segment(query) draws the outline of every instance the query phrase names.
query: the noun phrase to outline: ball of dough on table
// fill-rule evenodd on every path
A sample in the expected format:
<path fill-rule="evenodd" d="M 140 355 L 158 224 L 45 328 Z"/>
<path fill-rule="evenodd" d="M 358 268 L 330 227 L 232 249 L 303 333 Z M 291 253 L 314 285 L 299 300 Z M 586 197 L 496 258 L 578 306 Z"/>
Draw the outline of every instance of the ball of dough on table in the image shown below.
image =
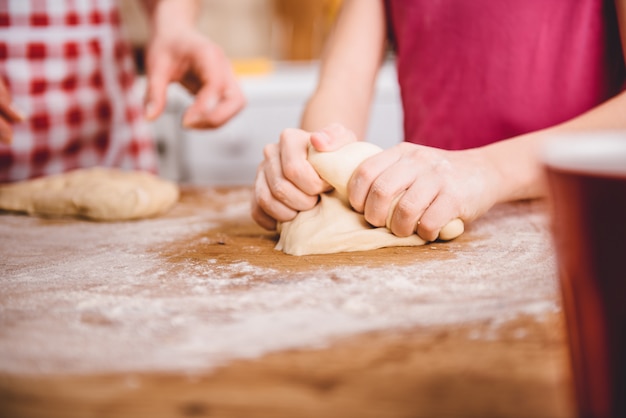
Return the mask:
<path fill-rule="evenodd" d="M 179 189 L 176 184 L 146 172 L 134 171 L 124 171 L 119 169 L 96 167 L 98 168 L 81 169 L 68 172 L 0 186 L 0 210 L 23 212 L 34 215 L 51 216 L 69 216 L 85 218 L 98 221 L 120 221 L 152 217 L 163 213 L 171 208 L 179 199 Z"/>

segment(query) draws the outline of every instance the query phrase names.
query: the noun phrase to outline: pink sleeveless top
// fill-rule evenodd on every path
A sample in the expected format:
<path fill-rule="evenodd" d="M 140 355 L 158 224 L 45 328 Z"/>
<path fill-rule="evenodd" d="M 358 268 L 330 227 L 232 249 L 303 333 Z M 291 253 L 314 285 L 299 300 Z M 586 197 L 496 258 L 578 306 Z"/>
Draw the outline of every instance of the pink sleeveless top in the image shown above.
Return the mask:
<path fill-rule="evenodd" d="M 582 113 L 618 93 L 624 85 L 625 73 L 613 1 L 593 0 L 386 0 L 390 33 L 396 49 L 398 76 L 402 94 L 405 136 L 406 141 L 448 149 L 462 149 L 480 146 L 559 123 Z"/>

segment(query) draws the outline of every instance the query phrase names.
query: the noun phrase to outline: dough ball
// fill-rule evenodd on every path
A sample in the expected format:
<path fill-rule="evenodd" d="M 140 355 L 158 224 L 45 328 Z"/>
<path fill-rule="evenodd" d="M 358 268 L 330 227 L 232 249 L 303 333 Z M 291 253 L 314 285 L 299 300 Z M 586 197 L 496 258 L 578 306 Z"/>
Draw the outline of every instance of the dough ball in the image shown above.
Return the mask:
<path fill-rule="evenodd" d="M 9 211 L 24 212 L 32 215 L 53 216 L 71 216 L 100 221 L 118 221 L 153 217 L 170 209 L 179 200 L 179 190 L 177 185 L 146 172 L 134 171 L 126 171 L 110 168 L 92 168 L 76 170 L 64 173 L 0 186 L 0 209 Z"/>

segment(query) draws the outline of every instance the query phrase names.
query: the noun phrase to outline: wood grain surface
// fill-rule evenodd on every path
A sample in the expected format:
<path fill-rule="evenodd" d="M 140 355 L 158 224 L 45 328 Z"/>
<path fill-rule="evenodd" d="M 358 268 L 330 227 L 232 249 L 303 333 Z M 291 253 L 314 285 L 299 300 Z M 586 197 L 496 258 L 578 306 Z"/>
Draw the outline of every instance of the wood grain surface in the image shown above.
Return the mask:
<path fill-rule="evenodd" d="M 467 228 L 466 234 L 454 241 L 413 248 L 391 248 L 367 252 L 301 257 L 288 256 L 273 249 L 277 236 L 254 225 L 247 214 L 248 188 L 218 189 L 186 188 L 178 206 L 166 217 L 137 223 L 99 224 L 67 219 L 39 219 L 10 214 L 0 214 L 0 417 L 510 417 L 565 418 L 574 416 L 570 372 L 545 203 L 540 201 L 501 205 Z"/>

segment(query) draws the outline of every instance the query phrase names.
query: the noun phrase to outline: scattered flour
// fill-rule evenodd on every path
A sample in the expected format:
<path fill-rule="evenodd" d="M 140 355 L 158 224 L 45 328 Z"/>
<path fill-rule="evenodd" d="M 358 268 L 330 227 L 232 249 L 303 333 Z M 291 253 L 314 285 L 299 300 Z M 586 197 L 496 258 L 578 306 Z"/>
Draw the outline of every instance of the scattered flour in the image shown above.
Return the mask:
<path fill-rule="evenodd" d="M 357 265 L 282 272 L 278 269 L 252 265 L 243 253 L 240 260 L 227 265 L 213 258 L 191 261 L 173 274 L 153 247 L 200 235 L 226 220 L 248 219 L 248 193 L 239 191 L 221 198 L 226 202 L 219 210 L 204 209 L 180 216 L 111 225 L 79 221 L 46 221 L 22 216 L 0 215 L 0 372 L 29 373 L 76 373 L 149 370 L 198 372 L 238 358 L 252 358 L 269 352 L 300 347 L 321 347 L 335 339 L 364 332 L 489 321 L 498 324 L 524 314 L 538 317 L 558 310 L 555 263 L 545 216 L 531 211 L 521 218 L 519 211 L 506 206 L 488 214 L 489 221 L 477 221 L 468 232 L 474 239 L 461 243 L 435 244 L 453 246 L 451 258 L 422 261 L 417 255 L 414 263 L 381 267 Z"/>

